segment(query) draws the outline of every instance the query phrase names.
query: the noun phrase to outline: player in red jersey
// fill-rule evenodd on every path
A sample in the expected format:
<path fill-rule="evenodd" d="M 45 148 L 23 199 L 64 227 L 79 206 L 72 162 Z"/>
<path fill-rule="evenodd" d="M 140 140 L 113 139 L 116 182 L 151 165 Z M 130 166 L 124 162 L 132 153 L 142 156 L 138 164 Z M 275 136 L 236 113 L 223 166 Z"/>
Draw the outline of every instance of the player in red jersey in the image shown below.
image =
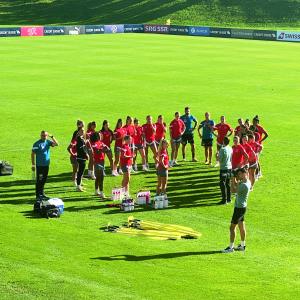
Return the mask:
<path fill-rule="evenodd" d="M 242 139 L 242 143 L 241 143 L 246 152 L 248 156 L 249 168 L 248 166 L 249 179 L 251 183 L 251 191 L 253 188 L 253 186 L 255 182 L 255 173 L 257 166 L 257 156 L 255 152 L 251 146 L 248 142 L 248 136 L 243 136 Z"/>
<path fill-rule="evenodd" d="M 167 140 L 163 139 L 160 142 L 158 150 L 158 159 L 157 174 L 158 184 L 157 182 L 156 194 L 158 195 L 162 194 L 166 194 L 167 183 L 168 179 L 168 173 L 169 161 L 167 149 L 168 148 L 168 144 Z"/>
<path fill-rule="evenodd" d="M 170 166 L 178 165 L 178 164 L 176 160 L 178 155 L 178 151 L 181 143 L 181 139 L 182 135 L 185 131 L 186 127 L 184 123 L 180 118 L 180 113 L 176 111 L 175 116 L 175 117 L 172 122 L 171 122 L 169 127 L 170 129 L 171 146 L 172 148 Z"/>
<path fill-rule="evenodd" d="M 263 127 L 259 125 L 259 119 L 257 114 L 253 119 L 252 125 L 250 126 L 250 130 L 255 133 L 258 133 L 260 137 L 260 140 L 257 142 L 261 143 L 268 138 L 269 135 L 268 134 Z"/>
<path fill-rule="evenodd" d="M 114 132 L 115 146 L 114 150 L 115 154 L 114 165 L 113 170 L 113 174 L 114 176 L 118 176 L 120 174 L 124 174 L 123 173 L 120 167 L 119 174 L 118 174 L 117 168 L 118 168 L 120 158 L 121 150 L 123 143 L 123 138 L 124 138 L 126 134 L 126 130 L 122 127 L 122 119 L 118 119 Z"/>
<path fill-rule="evenodd" d="M 233 179 L 231 183 L 231 190 L 235 190 L 234 186 L 235 186 L 237 182 L 237 178 L 236 178 L 238 171 L 246 165 L 247 165 L 249 157 L 242 145 L 240 143 L 240 138 L 237 136 L 235 136 L 233 140 L 234 144 L 232 147 L 232 167 Z"/>
<path fill-rule="evenodd" d="M 156 126 L 152 121 L 152 116 L 148 115 L 146 118 L 146 122 L 143 126 L 142 124 L 143 129 L 143 133 L 145 141 L 145 149 L 146 163 L 147 169 L 149 169 L 148 156 L 148 150 L 150 146 L 150 148 L 153 154 L 153 158 L 156 166 L 157 162 L 157 147 L 155 142 Z"/>
<path fill-rule="evenodd" d="M 239 137 L 241 139 L 243 135 L 246 135 L 248 133 L 249 129 L 247 126 L 247 123 L 241 118 L 239 118 L 238 121 L 239 125 L 235 128 L 234 133 L 234 135 Z"/>
<path fill-rule="evenodd" d="M 127 135 L 124 137 L 124 141 L 121 150 L 120 163 L 123 173 L 122 187 L 125 188 L 125 192 L 127 197 L 129 197 L 129 192 L 130 176 L 130 172 L 132 165 L 133 152 L 130 146 L 131 141 L 131 137 Z"/>
<path fill-rule="evenodd" d="M 126 135 L 129 135 L 131 138 L 131 144 L 133 147 L 133 137 L 135 133 L 135 126 L 134 126 L 132 117 L 128 116 L 127 116 L 126 120 L 126 124 L 122 127 L 126 130 Z"/>
<path fill-rule="evenodd" d="M 217 136 L 214 132 L 213 134 L 217 137 L 217 146 L 216 159 L 217 163 L 216 163 L 215 167 L 218 167 L 219 165 L 219 152 L 223 144 L 224 139 L 226 136 L 228 137 L 232 135 L 233 131 L 232 127 L 228 124 L 226 123 L 225 116 L 221 116 L 220 120 L 221 122 L 216 125 L 215 124 L 214 131 L 217 131 Z"/>
<path fill-rule="evenodd" d="M 103 192 L 104 170 L 104 166 L 105 152 L 108 147 L 102 142 L 102 137 L 101 133 L 97 132 L 95 132 L 90 136 L 90 140 L 93 154 L 93 158 L 95 174 L 96 179 L 95 180 L 95 194 L 104 200 L 105 196 Z"/>
<path fill-rule="evenodd" d="M 112 175 L 114 175 L 113 172 L 114 169 L 113 164 L 113 157 L 111 148 L 111 144 L 114 138 L 114 136 L 113 132 L 109 127 L 109 122 L 106 120 L 104 120 L 103 123 L 102 128 L 100 132 L 102 135 L 102 142 L 108 147 L 104 149 L 108 159 L 109 159 Z M 104 175 L 105 177 L 105 173 L 104 171 Z"/>
<path fill-rule="evenodd" d="M 92 149 L 88 148 L 89 159 L 88 168 L 88 177 L 94 180 L 95 180 L 94 169 L 94 164 L 93 160 Z M 97 122 L 93 121 L 89 123 L 88 122 L 86 136 L 87 140 L 89 140 L 91 135 L 94 133 L 95 133 L 96 127 L 96 123 Z"/>
<path fill-rule="evenodd" d="M 162 115 L 159 115 L 156 124 L 155 122 L 156 128 L 155 141 L 158 148 L 161 140 L 165 138 L 165 135 L 167 131 L 167 126 Z"/>
<path fill-rule="evenodd" d="M 267 139 L 269 135 L 263 127 L 259 125 L 259 118 L 257 114 L 253 119 L 252 124 L 250 127 L 250 129 L 255 135 L 257 139 L 257 140 L 260 144 Z M 261 177 L 262 177 L 262 172 L 260 163 L 258 161 L 257 177 L 257 179 Z"/>
<path fill-rule="evenodd" d="M 251 183 L 253 188 L 255 181 L 255 175 L 258 168 L 259 160 L 259 155 L 262 150 L 263 146 L 257 142 L 256 142 L 253 134 L 249 134 L 248 137 L 248 144 L 253 150 L 255 154 L 255 159 L 253 159 L 253 162 L 251 162 L 249 157 L 249 176 L 251 171 L 252 180 L 250 177 L 250 179 Z"/>
<path fill-rule="evenodd" d="M 142 167 L 144 171 L 148 171 L 147 167 L 146 167 L 145 148 L 145 144 L 143 132 L 143 127 L 139 125 L 139 120 L 136 118 L 134 119 L 135 133 L 133 137 L 134 147 L 133 170 L 138 172 L 138 168 L 136 163 L 137 153 L 139 152 L 141 156 L 142 160 Z"/>
<path fill-rule="evenodd" d="M 76 143 L 77 143 L 76 136 L 74 139 L 73 137 L 68 147 L 67 146 L 67 150 L 70 154 L 70 161 L 72 165 L 72 181 L 73 181 L 75 186 L 77 186 L 76 180 L 78 168 L 77 156 Z"/>
<path fill-rule="evenodd" d="M 233 141 L 234 143 L 234 145 L 232 147 L 233 152 L 232 155 L 232 169 L 235 176 L 236 171 L 241 168 L 245 166 L 248 162 L 249 157 L 243 146 L 240 144 L 240 140 L 238 136 L 235 136 Z"/>

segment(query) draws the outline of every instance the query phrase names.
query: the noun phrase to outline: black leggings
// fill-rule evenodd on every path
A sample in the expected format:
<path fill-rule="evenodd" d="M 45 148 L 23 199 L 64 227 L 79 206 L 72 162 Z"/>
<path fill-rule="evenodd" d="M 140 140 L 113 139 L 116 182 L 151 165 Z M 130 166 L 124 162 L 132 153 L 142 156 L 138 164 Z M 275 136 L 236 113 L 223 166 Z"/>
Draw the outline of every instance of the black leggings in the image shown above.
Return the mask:
<path fill-rule="evenodd" d="M 229 202 L 231 199 L 230 179 L 231 177 L 231 170 L 220 170 L 220 186 L 222 197 L 222 201 L 225 202 Z"/>
<path fill-rule="evenodd" d="M 37 166 L 36 169 L 36 196 L 37 198 L 40 196 L 44 195 L 44 186 L 46 182 L 48 174 L 49 168 L 49 166 Z"/>
<path fill-rule="evenodd" d="M 86 160 L 78 159 L 77 158 L 78 166 L 77 178 L 76 180 L 77 182 L 77 186 L 81 185 L 81 181 L 83 176 L 86 164 Z"/>

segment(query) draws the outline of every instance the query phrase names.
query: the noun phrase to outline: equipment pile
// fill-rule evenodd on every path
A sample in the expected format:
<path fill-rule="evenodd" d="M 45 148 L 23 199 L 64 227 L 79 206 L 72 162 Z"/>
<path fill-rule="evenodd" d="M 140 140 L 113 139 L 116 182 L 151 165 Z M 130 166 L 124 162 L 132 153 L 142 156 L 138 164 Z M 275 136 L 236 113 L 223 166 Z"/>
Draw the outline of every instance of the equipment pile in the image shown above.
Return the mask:
<path fill-rule="evenodd" d="M 198 232 L 197 232 L 191 228 L 183 226 L 171 224 L 165 224 L 157 222 L 139 220 L 134 218 L 132 215 L 128 219 L 127 223 L 123 224 L 123 226 L 111 226 L 110 223 L 104 231 L 107 232 L 121 233 L 124 234 L 138 236 L 143 236 L 158 240 L 168 240 L 191 239 L 197 239 L 202 235 Z"/>

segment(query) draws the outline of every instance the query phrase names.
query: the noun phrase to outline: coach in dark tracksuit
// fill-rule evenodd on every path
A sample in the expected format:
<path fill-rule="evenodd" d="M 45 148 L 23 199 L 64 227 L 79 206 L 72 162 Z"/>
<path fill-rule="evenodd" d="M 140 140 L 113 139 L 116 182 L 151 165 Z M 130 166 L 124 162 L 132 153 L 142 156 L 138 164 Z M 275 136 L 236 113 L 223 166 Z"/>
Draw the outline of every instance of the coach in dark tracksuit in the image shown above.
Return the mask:
<path fill-rule="evenodd" d="M 31 157 L 32 165 L 32 171 L 36 171 L 36 199 L 41 200 L 46 197 L 44 193 L 44 186 L 46 182 L 48 174 L 50 162 L 50 147 L 58 146 L 57 140 L 52 136 L 50 136 L 51 140 L 48 140 L 49 133 L 45 131 L 42 131 L 40 140 L 37 141 L 33 144 Z"/>
<path fill-rule="evenodd" d="M 230 183 L 232 168 L 231 160 L 232 158 L 232 149 L 229 145 L 229 139 L 225 136 L 223 143 L 223 144 L 219 152 L 220 172 L 220 187 L 222 195 L 222 201 L 219 203 L 221 204 L 231 203 L 231 196 Z"/>

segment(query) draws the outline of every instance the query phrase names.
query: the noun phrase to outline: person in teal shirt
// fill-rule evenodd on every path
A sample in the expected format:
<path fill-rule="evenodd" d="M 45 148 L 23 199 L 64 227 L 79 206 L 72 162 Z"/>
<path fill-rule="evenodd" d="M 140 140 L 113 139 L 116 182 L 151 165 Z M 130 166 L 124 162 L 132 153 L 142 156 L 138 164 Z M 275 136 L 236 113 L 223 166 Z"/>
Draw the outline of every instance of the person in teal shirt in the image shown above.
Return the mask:
<path fill-rule="evenodd" d="M 238 182 L 233 183 L 233 188 L 232 192 L 236 192 L 236 196 L 235 205 L 230 227 L 230 245 L 221 252 L 226 253 L 234 252 L 234 250 L 241 251 L 245 251 L 246 247 L 245 243 L 246 235 L 246 229 L 244 220 L 245 212 L 246 214 L 247 202 L 251 187 L 251 183 L 248 177 L 247 169 L 243 168 L 238 170 L 237 175 Z M 241 243 L 234 249 L 234 243 L 236 235 L 236 230 L 237 224 L 240 231 Z"/>
<path fill-rule="evenodd" d="M 183 133 L 181 142 L 182 144 L 182 152 L 183 160 L 185 160 L 185 148 L 188 142 L 191 145 L 192 159 L 193 162 L 197 162 L 197 160 L 195 157 L 195 153 L 194 136 L 193 132 L 197 126 L 198 122 L 196 118 L 190 114 L 190 109 L 189 107 L 185 107 L 185 114 L 180 117 L 180 119 L 184 122 L 185 126 L 185 132 Z"/>
<path fill-rule="evenodd" d="M 50 136 L 51 140 L 48 140 L 49 133 L 45 131 L 41 131 L 40 139 L 33 144 L 31 156 L 32 168 L 33 173 L 36 171 L 36 200 L 42 200 L 47 198 L 44 193 L 44 186 L 46 182 L 48 176 L 50 161 L 50 147 L 58 146 L 57 140 L 51 134 Z"/>
<path fill-rule="evenodd" d="M 201 122 L 198 128 L 198 132 L 199 136 L 202 141 L 201 145 L 204 147 L 205 151 L 205 164 L 208 165 L 212 165 L 212 154 L 213 148 L 212 150 L 213 142 L 213 132 L 215 124 L 215 122 L 214 121 L 210 119 L 210 113 L 206 111 L 205 116 L 205 120 Z M 202 135 L 200 132 L 201 128 L 202 130 Z"/>

